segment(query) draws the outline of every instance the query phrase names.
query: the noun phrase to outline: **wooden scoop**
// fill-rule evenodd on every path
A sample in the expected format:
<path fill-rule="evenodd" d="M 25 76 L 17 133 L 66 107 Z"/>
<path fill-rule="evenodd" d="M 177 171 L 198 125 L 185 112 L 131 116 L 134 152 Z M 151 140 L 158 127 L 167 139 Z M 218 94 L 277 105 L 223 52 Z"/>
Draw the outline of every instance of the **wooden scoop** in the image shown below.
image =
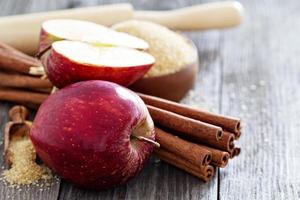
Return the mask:
<path fill-rule="evenodd" d="M 18 105 L 16 105 L 9 110 L 9 117 L 11 121 L 10 121 L 5 124 L 4 133 L 4 155 L 5 161 L 9 166 L 11 163 L 11 157 L 10 153 L 8 149 L 9 149 L 10 142 L 13 137 L 16 138 L 21 138 L 28 137 L 29 131 L 31 126 L 31 122 L 26 120 L 26 117 L 27 119 L 29 113 L 26 107 Z"/>

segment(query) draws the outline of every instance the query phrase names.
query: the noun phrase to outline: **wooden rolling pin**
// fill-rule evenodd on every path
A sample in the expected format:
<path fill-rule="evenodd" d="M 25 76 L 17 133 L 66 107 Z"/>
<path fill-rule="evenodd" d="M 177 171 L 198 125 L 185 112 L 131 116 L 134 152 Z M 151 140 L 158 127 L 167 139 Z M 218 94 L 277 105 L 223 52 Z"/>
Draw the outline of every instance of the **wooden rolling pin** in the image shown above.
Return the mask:
<path fill-rule="evenodd" d="M 195 30 L 219 28 L 223 28 L 235 26 L 240 24 L 243 16 L 243 6 L 239 3 L 234 1 L 232 2 L 218 2 L 199 5 L 167 11 L 133 11 L 133 8 L 131 4 L 115 4 L 73 9 L 53 11 L 21 15 L 0 17 L 0 41 L 8 44 L 28 54 L 32 55 L 36 52 L 38 44 L 38 39 L 41 23 L 46 20 L 57 18 L 66 18 L 86 20 L 109 26 L 115 23 L 133 18 L 152 21 L 163 25 L 173 29 L 184 30 Z"/>
<path fill-rule="evenodd" d="M 224 2 L 218 2 L 196 5 L 188 7 L 165 11 L 134 11 L 134 18 L 138 19 L 151 21 L 165 26 L 171 29 L 184 30 L 184 31 L 191 30 L 200 30 L 209 29 L 224 28 L 236 26 L 240 24 L 242 20 L 243 16 L 243 6 L 239 2 L 235 1 L 228 1 Z"/>

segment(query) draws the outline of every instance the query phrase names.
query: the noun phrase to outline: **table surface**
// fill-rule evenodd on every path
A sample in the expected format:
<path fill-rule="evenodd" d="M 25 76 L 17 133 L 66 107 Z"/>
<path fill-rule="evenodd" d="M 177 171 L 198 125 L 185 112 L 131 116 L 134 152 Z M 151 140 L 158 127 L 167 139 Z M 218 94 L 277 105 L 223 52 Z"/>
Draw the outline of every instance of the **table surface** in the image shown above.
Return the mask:
<path fill-rule="evenodd" d="M 299 132 L 300 126 L 300 41 L 299 37 L 300 29 L 300 0 L 294 0 L 284 1 L 280 0 L 242 0 L 246 13 L 244 22 L 240 27 L 228 30 L 215 30 L 211 31 L 186 33 L 197 45 L 200 57 L 200 71 L 195 88 L 183 102 L 190 104 L 203 105 L 223 114 L 241 117 L 243 121 L 243 135 L 238 143 L 242 148 L 242 153 L 238 158 L 231 161 L 226 169 L 219 169 L 211 182 L 203 183 L 196 178 L 163 162 L 150 161 L 140 175 L 131 181 L 127 185 L 103 192 L 88 191 L 79 189 L 66 182 L 57 180 L 49 189 L 41 190 L 37 187 L 9 188 L 0 182 L 0 199 L 73 199 L 89 200 L 100 199 L 245 199 L 300 199 L 300 156 L 299 152 L 300 142 Z M 0 0 L 0 15 L 8 15 L 102 4 L 122 2 L 123 1 L 79 0 Z M 130 2 L 138 9 L 170 9 L 207 2 L 192 0 L 156 0 L 150 1 L 134 0 Z M 12 104 L 2 102 L 0 106 L 0 124 L 2 128 L 7 119 L 7 111 Z M 0 165 L 4 164 L 1 156 Z M 1 142 L 0 150 L 4 149 Z"/>

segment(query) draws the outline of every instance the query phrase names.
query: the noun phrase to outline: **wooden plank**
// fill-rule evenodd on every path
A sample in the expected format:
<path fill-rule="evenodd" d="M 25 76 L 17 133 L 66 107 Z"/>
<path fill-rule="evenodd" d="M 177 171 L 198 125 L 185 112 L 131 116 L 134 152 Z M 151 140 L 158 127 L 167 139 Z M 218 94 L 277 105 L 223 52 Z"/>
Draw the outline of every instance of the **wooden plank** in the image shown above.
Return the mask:
<path fill-rule="evenodd" d="M 106 199 L 187 199 L 217 199 L 217 176 L 209 183 L 204 183 L 180 170 L 163 162 L 157 162 L 153 157 L 138 177 L 129 182 L 127 185 L 103 192 L 96 192 L 79 189 L 68 183 L 62 182 L 59 199 L 83 199 L 87 200 Z M 221 65 L 218 53 L 220 41 L 220 33 L 217 31 L 205 34 L 195 33 L 188 34 L 195 42 L 199 49 L 201 64 L 201 68 L 195 89 L 190 94 L 183 102 L 195 106 L 211 105 L 208 107 L 218 110 L 220 89 Z M 160 1 L 149 1 L 141 3 L 137 0 L 132 2 L 135 8 L 152 9 L 167 9 L 181 6 L 193 5 L 201 1 L 167 1 L 163 3 Z M 108 2 L 106 1 L 101 1 L 100 4 Z"/>
<path fill-rule="evenodd" d="M 6 200 L 10 199 L 19 200 L 47 199 L 52 200 L 50 199 L 57 200 L 60 186 L 60 180 L 54 180 L 51 187 L 48 188 L 36 187 L 35 186 L 31 187 L 24 186 L 20 187 L 10 187 L 6 186 L 4 182 L 0 180 L 0 200 Z M 57 6 L 61 6 L 61 4 L 51 4 L 50 1 L 34 1 L 36 2 L 25 0 L 20 1 L 0 1 L 1 13 L 0 15 L 8 15 L 25 13 L 30 12 L 35 12 L 50 9 L 48 10 L 60 8 Z M 0 105 L 0 125 L 1 129 L 0 138 L 0 155 L 4 154 L 3 153 L 3 131 L 4 125 L 7 121 L 7 110 L 14 104 L 10 104 L 1 102 Z M 0 170 L 0 174 L 2 174 L 4 167 L 4 161 L 2 156 L 0 156 L 0 164 L 1 168 Z"/>
<path fill-rule="evenodd" d="M 136 179 L 132 181 L 126 186 L 120 187 L 114 190 L 98 193 L 78 189 L 67 183 L 62 183 L 60 199 L 108 199 L 115 198 L 138 199 L 142 198 L 153 199 L 163 199 L 167 198 L 172 199 L 176 198 L 181 199 L 217 199 L 217 177 L 211 183 L 205 184 L 177 169 L 164 163 L 157 163 L 152 159 L 140 176 Z M 200 50 L 201 68 L 196 87 L 190 95 L 186 98 L 184 102 L 193 105 L 201 105 L 218 110 L 219 98 L 221 82 L 220 83 L 221 69 L 221 61 L 219 57 L 220 39 L 220 35 L 217 31 L 199 36 L 198 33 L 189 34 L 197 44 Z M 72 7 L 88 5 L 94 5 L 95 1 L 84 1 L 84 3 L 69 1 L 51 1 L 41 2 L 36 0 L 29 3 L 25 0 L 23 4 L 14 5 L 15 1 L 3 1 L 2 3 L 9 7 L 3 14 L 23 13 L 29 11 L 39 11 L 65 8 L 70 6 Z M 159 1 L 149 1 L 145 2 L 135 1 L 133 3 L 136 8 L 151 9 L 168 9 L 180 6 L 191 5 L 203 1 L 178 1 L 174 2 L 165 0 L 166 4 Z M 37 199 L 49 199 L 41 196 L 28 196 L 28 198 Z M 113 1 L 101 1 L 100 4 L 108 3 Z M 16 199 L 21 198 L 25 198 L 25 196 L 18 197 L 18 195 L 14 195 Z M 53 194 L 57 194 L 57 188 Z M 31 191 L 30 195 L 35 192 Z"/>
<path fill-rule="evenodd" d="M 129 183 L 129 186 L 122 187 L 109 192 L 101 193 L 82 191 L 75 188 L 69 184 L 63 184 L 61 197 L 64 199 L 84 197 L 85 198 L 99 198 L 105 197 L 109 199 L 116 197 L 139 198 L 143 197 L 156 198 L 164 199 L 166 197 L 172 198 L 174 194 L 181 198 L 191 197 L 196 199 L 205 198 L 215 199 L 217 188 L 216 179 L 212 183 L 206 184 L 200 182 L 196 179 L 164 163 L 156 164 L 152 161 L 150 163 L 139 177 L 139 178 Z M 207 57 L 200 57 L 203 62 L 203 69 L 200 74 L 206 76 L 200 76 L 200 77 L 194 93 L 187 98 L 185 102 L 192 104 L 198 104 L 199 98 L 195 95 L 205 84 L 210 85 L 210 81 L 215 83 L 214 69 L 218 72 L 219 66 L 213 66 L 218 64 L 218 62 L 212 64 L 206 61 L 208 58 L 211 62 L 216 57 L 215 52 L 218 47 L 219 35 L 215 34 L 210 38 L 203 37 L 197 42 L 201 43 L 201 48 L 204 52 L 201 53 L 212 55 Z M 40 11 L 48 9 L 53 9 L 53 4 L 37 4 L 36 2 L 22 7 L 20 4 L 16 7 L 12 7 L 13 3 L 11 0 L 11 4 L 8 4 L 11 12 L 3 13 L 4 14 L 25 13 L 24 8 L 28 9 L 29 8 L 33 11 Z M 20 198 L 25 199 L 50 199 L 43 194 L 38 193 L 34 190 L 27 192 L 27 196 L 19 193 L 14 190 L 10 190 L 9 192 L 5 191 L 1 192 L 5 198 L 12 197 L 16 199 Z M 208 98 L 216 103 L 211 103 L 217 105 L 218 99 L 218 87 L 211 87 L 213 88 L 206 87 L 206 91 L 201 91 L 201 93 L 206 94 Z M 206 44 L 208 44 L 209 48 L 213 48 L 211 52 L 207 52 L 205 48 Z M 152 191 L 149 188 L 149 182 L 153 186 Z M 161 183 L 161 177 L 164 177 L 164 181 Z M 62 8 L 59 6 L 54 6 L 54 8 Z M 159 169 L 153 169 L 153 165 L 155 166 Z M 197 40 L 197 35 L 194 35 L 195 40 Z M 169 8 L 164 5 L 163 9 Z M 211 85 L 218 86 L 218 84 L 213 84 Z M 181 185 L 175 184 L 177 183 L 181 183 Z M 164 188 L 159 186 L 164 185 Z M 144 181 L 149 179 L 151 181 Z M 206 78 L 210 76 L 212 78 Z M 141 188 L 145 188 L 142 191 Z"/>
<path fill-rule="evenodd" d="M 0 200 L 9 200 L 7 199 L 22 200 L 43 199 L 56 200 L 58 197 L 59 190 L 60 184 L 60 180 L 56 178 L 55 177 L 51 183 L 51 187 L 33 186 L 16 186 L 12 187 L 7 183 L 3 180 L 0 180 Z M 9 108 L 13 106 L 13 104 L 7 103 L 1 103 L 0 106 L 1 131 L 0 138 L 0 154 L 3 155 L 4 142 L 3 139 L 3 132 L 4 124 L 8 121 L 7 117 L 7 113 L 9 109 Z M 7 167 L 4 162 L 3 156 L 0 156 L 0 172 L 1 178 L 3 172 Z M 33 118 L 33 112 L 32 110 L 31 119 Z M 43 184 L 43 182 L 40 183 Z"/>
<path fill-rule="evenodd" d="M 153 158 L 146 166 L 140 175 L 131 181 L 126 185 L 121 187 L 103 192 L 96 192 L 78 189 L 70 184 L 63 182 L 61 186 L 60 199 L 83 199 L 87 200 L 106 199 L 174 199 L 217 199 L 217 176 L 209 183 L 204 183 L 180 170 L 163 162 L 158 162 Z M 220 81 L 217 77 L 221 74 L 220 67 L 221 67 L 218 56 L 219 40 L 219 32 L 212 32 L 214 33 L 203 34 L 200 38 L 198 34 L 189 34 L 191 36 L 200 48 L 201 69 L 199 73 L 199 77 L 195 88 L 183 102 L 195 106 L 211 105 L 209 109 L 217 109 L 219 101 L 218 98 Z"/>
<path fill-rule="evenodd" d="M 258 0 L 254 1 L 242 1 L 246 8 L 246 19 L 243 25 L 237 30 L 225 32 L 222 53 L 224 75 L 223 75 L 222 104 L 223 113 L 243 117 L 244 123 L 244 133 L 239 144 L 243 147 L 241 155 L 231 163 L 225 170 L 221 170 L 220 193 L 220 199 L 300 199 L 300 177 L 299 173 L 300 165 L 299 149 L 300 145 L 299 131 L 300 105 L 300 92 L 299 88 L 300 80 L 299 36 L 300 28 L 299 14 L 300 2 L 296 0 L 292 1 L 283 1 Z"/>
<path fill-rule="evenodd" d="M 65 199 L 113 199 L 117 198 L 138 199 L 144 198 L 153 199 L 164 199 L 167 197 L 171 199 L 175 197 L 183 199 L 189 198 L 198 199 L 216 199 L 217 195 L 217 179 L 207 184 L 203 183 L 197 179 L 175 168 L 164 163 L 156 163 L 153 158 L 138 178 L 132 181 L 126 186 L 120 187 L 116 189 L 105 192 L 94 192 L 78 189 L 67 183 L 62 183 L 60 199 Z M 219 40 L 219 34 L 215 32 L 212 36 L 202 37 L 198 41 L 198 34 L 192 35 L 195 41 L 201 44 L 201 55 L 206 55 L 200 59 L 203 61 L 201 75 L 194 91 L 184 102 L 191 104 L 199 104 L 199 100 L 203 101 L 205 95 L 205 99 L 212 101 L 211 105 L 218 105 L 218 100 L 219 84 L 211 84 L 216 82 L 217 77 L 220 76 L 219 71 L 220 67 L 219 62 L 210 63 L 210 61 L 217 60 L 216 56 Z M 13 6 L 15 2 L 11 1 L 4 1 L 7 8 L 2 14 L 5 15 L 30 12 L 49 10 L 65 8 L 67 6 L 74 6 L 73 2 L 63 1 L 52 3 L 50 1 L 42 2 L 32 1 L 32 3 L 27 2 Z M 25 193 L 14 189 L 10 189 L 0 185 L 2 197 L 5 199 L 9 198 L 18 199 L 55 199 L 58 193 L 58 183 L 55 187 L 45 192 L 40 192 L 33 188 L 28 189 Z M 144 7 L 136 1 L 134 7 L 148 9 L 170 9 L 173 4 L 164 4 L 157 8 L 158 2 L 153 2 Z M 200 100 L 196 95 L 200 89 L 203 96 Z M 212 87 L 206 87 L 206 90 L 201 89 L 205 85 L 212 85 Z M 8 107 L 4 107 L 6 110 L 1 112 L 4 116 Z M 93 3 L 87 2 L 83 2 L 87 5 L 93 5 Z M 104 1 L 100 3 L 108 3 L 108 1 Z M 85 5 L 81 3 L 77 5 Z M 49 193 L 53 194 L 50 197 Z"/>
<path fill-rule="evenodd" d="M 2 0 L 4 1 L 0 1 L 1 11 L 0 15 L 13 15 L 27 13 L 39 12 L 44 11 L 51 10 L 64 9 L 74 5 L 73 1 L 67 0 L 44 1 L 36 0 L 24 0 L 20 1 L 16 0 Z"/>

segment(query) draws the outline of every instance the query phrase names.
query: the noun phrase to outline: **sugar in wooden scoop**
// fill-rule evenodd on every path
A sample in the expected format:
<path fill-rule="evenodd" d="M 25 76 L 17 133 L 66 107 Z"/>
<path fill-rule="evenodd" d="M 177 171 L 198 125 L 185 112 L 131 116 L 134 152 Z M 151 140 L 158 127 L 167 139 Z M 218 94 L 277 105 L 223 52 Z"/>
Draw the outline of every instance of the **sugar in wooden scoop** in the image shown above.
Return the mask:
<path fill-rule="evenodd" d="M 12 139 L 8 151 L 11 157 L 10 159 L 12 164 L 10 169 L 3 172 L 4 177 L 6 181 L 13 185 L 20 185 L 31 184 L 35 183 L 41 179 L 50 180 L 52 177 L 50 170 L 43 166 L 36 164 L 35 159 L 35 150 L 30 140 L 27 136 L 26 138 L 20 138 Z"/>
<path fill-rule="evenodd" d="M 28 136 L 31 125 L 31 122 L 25 120 L 26 114 L 23 112 L 28 112 L 26 108 L 22 106 L 16 106 L 11 109 L 9 113 L 11 121 L 6 124 L 5 129 L 5 154 L 6 162 L 10 165 L 10 169 L 4 171 L 2 175 L 3 175 L 3 179 L 13 186 L 16 185 L 22 185 L 35 184 L 42 179 L 47 181 L 52 179 L 52 175 L 50 170 L 43 165 L 39 165 L 35 162 L 36 158 L 36 153 L 32 143 Z"/>

